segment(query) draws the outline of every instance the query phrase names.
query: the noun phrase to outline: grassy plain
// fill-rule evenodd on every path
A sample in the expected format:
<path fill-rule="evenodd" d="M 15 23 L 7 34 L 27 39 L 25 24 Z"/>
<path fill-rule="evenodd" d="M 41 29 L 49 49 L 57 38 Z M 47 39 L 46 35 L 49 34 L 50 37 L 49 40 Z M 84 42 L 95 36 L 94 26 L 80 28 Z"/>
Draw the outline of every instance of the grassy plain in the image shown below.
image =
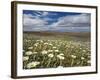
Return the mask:
<path fill-rule="evenodd" d="M 23 68 L 26 69 L 43 68 L 56 68 L 71 67 L 88 66 L 92 65 L 91 64 L 91 51 L 90 47 L 91 43 L 90 38 L 90 33 L 88 32 L 24 32 L 23 35 Z"/>

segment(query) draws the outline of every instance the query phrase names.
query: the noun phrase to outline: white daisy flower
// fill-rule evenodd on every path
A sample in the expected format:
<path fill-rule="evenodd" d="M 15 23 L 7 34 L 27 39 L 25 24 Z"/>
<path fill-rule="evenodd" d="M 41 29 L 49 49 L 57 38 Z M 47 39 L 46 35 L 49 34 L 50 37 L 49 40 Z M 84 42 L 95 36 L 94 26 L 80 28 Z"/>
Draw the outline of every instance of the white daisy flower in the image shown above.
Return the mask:
<path fill-rule="evenodd" d="M 43 40 L 39 41 L 42 43 L 43 43 Z"/>
<path fill-rule="evenodd" d="M 55 56 L 52 54 L 48 54 L 48 58 L 49 57 L 51 58 Z"/>
<path fill-rule="evenodd" d="M 33 45 L 37 47 L 38 45 L 38 43 L 36 43 Z"/>
<path fill-rule="evenodd" d="M 47 41 L 46 43 L 45 41 L 44 45 L 48 45 Z"/>
<path fill-rule="evenodd" d="M 64 54 L 62 53 L 58 54 L 61 56 L 64 56 Z"/>
<path fill-rule="evenodd" d="M 31 62 L 27 64 L 27 68 L 30 68 L 28 69 L 35 67 L 41 63 L 37 61 L 32 61 L 34 62 Z"/>
<path fill-rule="evenodd" d="M 53 50 L 48 50 L 48 52 L 53 52 Z"/>
<path fill-rule="evenodd" d="M 24 54 L 28 55 L 28 56 L 33 54 L 32 51 L 28 51 Z"/>
<path fill-rule="evenodd" d="M 80 49 L 82 49 L 81 47 Z"/>
<path fill-rule="evenodd" d="M 86 62 L 90 64 L 92 62 L 89 60 Z"/>
<path fill-rule="evenodd" d="M 53 49 L 56 49 L 56 47 L 53 47 Z"/>
<path fill-rule="evenodd" d="M 86 52 L 86 50 L 83 50 L 83 52 Z"/>
<path fill-rule="evenodd" d="M 41 40 L 36 40 L 37 42 Z"/>
<path fill-rule="evenodd" d="M 28 49 L 33 49 L 33 47 L 29 47 Z"/>
<path fill-rule="evenodd" d="M 32 40 L 27 40 L 27 42 L 30 42 Z"/>
<path fill-rule="evenodd" d="M 57 58 L 61 59 L 59 60 L 64 60 L 65 59 L 64 56 L 58 55 L 57 54 Z"/>
<path fill-rule="evenodd" d="M 54 45 L 50 43 L 49 45 L 52 46 Z"/>
<path fill-rule="evenodd" d="M 23 57 L 23 61 L 27 61 L 29 58 L 30 57 L 27 56 Z"/>
<path fill-rule="evenodd" d="M 55 52 L 59 52 L 59 50 L 55 50 Z"/>
<path fill-rule="evenodd" d="M 41 53 L 43 54 L 47 54 L 48 52 L 45 50 L 44 49 Z"/>
<path fill-rule="evenodd" d="M 82 57 L 81 56 L 81 60 L 84 60 L 86 58 Z"/>
<path fill-rule="evenodd" d="M 63 66 L 59 66 L 56 68 L 65 68 Z"/>
<path fill-rule="evenodd" d="M 33 52 L 33 54 L 37 54 L 39 52 Z"/>
<path fill-rule="evenodd" d="M 76 57 L 75 55 L 71 55 L 71 56 L 74 60 Z"/>
<path fill-rule="evenodd" d="M 50 41 L 49 39 L 48 41 Z"/>

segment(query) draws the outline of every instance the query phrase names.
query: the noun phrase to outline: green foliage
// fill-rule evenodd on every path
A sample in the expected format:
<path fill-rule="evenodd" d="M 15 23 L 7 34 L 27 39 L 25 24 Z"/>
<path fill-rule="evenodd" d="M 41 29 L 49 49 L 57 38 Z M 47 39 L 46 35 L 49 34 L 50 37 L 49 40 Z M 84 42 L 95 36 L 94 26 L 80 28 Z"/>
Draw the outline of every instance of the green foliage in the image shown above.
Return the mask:
<path fill-rule="evenodd" d="M 89 66 L 91 65 L 91 57 L 90 53 L 91 55 L 90 48 L 90 42 L 86 41 L 81 41 L 69 40 L 71 41 L 67 40 L 59 40 L 61 39 L 53 40 L 48 39 L 50 40 L 41 39 L 43 40 L 37 40 L 33 38 L 29 39 L 28 38 L 24 38 L 23 41 L 23 68 L 26 69 L 44 68 L 55 68 L 68 67 Z"/>

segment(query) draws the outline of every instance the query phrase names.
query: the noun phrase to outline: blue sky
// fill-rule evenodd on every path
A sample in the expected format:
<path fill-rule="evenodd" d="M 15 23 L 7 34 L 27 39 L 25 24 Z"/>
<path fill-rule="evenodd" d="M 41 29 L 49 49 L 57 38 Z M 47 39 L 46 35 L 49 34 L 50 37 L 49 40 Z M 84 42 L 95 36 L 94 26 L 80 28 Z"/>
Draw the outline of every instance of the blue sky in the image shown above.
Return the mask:
<path fill-rule="evenodd" d="M 90 25 L 91 27 L 90 22 L 90 15 L 92 14 L 87 13 L 83 13 L 67 12 L 58 12 L 42 11 L 27 10 L 23 10 L 23 30 L 26 31 L 54 31 L 58 32 L 56 31 L 61 32 L 86 32 L 90 31 Z"/>

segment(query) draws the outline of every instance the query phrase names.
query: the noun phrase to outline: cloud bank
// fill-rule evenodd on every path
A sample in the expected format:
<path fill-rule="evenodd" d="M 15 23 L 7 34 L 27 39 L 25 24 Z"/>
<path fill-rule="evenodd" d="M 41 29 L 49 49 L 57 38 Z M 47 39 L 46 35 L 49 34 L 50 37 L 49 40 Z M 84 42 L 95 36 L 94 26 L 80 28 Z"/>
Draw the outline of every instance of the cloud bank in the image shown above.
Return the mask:
<path fill-rule="evenodd" d="M 39 11 L 33 11 L 33 12 L 26 14 L 27 13 L 23 13 L 23 27 L 24 25 L 23 30 L 26 31 L 58 31 L 65 32 L 76 31 L 74 32 L 81 31 L 79 32 L 84 31 L 90 31 L 91 21 L 91 15 L 88 13 L 83 13 L 77 14 L 75 13 L 74 15 L 74 13 L 71 15 L 68 13 L 67 12 L 63 14 L 62 16 L 63 12 L 58 13 L 56 12 L 57 13 L 53 12 Z"/>

